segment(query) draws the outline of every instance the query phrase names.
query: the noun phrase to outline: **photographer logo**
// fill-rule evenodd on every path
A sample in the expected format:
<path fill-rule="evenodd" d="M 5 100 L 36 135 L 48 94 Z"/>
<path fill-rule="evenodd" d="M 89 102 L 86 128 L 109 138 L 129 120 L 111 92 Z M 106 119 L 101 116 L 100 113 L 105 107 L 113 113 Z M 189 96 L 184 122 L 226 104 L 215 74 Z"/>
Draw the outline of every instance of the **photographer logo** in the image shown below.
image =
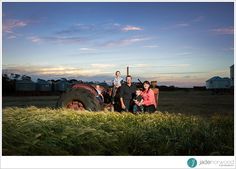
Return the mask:
<path fill-rule="evenodd" d="M 187 165 L 191 168 L 192 168 L 196 167 L 197 163 L 197 160 L 194 158 L 190 158 L 189 160 L 188 158 Z"/>

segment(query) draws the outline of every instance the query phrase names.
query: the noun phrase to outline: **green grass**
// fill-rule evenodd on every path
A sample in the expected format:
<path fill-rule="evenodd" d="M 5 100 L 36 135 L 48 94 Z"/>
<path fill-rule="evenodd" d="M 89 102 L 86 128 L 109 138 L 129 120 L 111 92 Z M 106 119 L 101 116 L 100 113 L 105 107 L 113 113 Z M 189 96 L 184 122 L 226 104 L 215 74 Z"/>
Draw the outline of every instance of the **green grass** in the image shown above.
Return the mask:
<path fill-rule="evenodd" d="M 3 109 L 3 155 L 233 155 L 234 149 L 234 122 L 232 116 L 226 116 L 214 115 L 208 118 L 190 115 L 162 113 L 160 112 L 152 114 L 144 114 L 134 115 L 130 113 L 94 112 L 77 112 L 72 110 L 62 109 L 40 108 L 35 107 L 21 108 L 13 107 Z"/>

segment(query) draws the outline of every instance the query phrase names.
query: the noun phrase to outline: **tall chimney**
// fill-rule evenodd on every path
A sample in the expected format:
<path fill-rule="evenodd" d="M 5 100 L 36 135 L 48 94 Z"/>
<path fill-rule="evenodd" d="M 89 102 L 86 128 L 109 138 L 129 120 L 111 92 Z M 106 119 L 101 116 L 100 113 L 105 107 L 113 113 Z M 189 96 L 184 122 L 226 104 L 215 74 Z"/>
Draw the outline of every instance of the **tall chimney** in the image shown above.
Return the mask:
<path fill-rule="evenodd" d="M 127 66 L 127 77 L 129 74 L 129 66 Z"/>

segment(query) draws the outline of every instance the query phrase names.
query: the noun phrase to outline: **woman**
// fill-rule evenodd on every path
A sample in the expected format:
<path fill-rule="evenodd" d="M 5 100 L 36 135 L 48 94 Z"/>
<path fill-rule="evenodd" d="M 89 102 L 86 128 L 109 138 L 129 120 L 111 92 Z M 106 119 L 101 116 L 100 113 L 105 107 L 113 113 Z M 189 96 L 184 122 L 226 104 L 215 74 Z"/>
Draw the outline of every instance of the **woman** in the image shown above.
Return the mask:
<path fill-rule="evenodd" d="M 144 91 L 142 93 L 143 100 L 142 105 L 144 106 L 144 110 L 145 112 L 149 112 L 150 113 L 155 112 L 157 104 L 156 106 L 156 103 L 155 96 L 153 91 L 154 90 L 150 89 L 150 83 L 148 81 L 144 81 L 143 85 L 144 89 Z"/>

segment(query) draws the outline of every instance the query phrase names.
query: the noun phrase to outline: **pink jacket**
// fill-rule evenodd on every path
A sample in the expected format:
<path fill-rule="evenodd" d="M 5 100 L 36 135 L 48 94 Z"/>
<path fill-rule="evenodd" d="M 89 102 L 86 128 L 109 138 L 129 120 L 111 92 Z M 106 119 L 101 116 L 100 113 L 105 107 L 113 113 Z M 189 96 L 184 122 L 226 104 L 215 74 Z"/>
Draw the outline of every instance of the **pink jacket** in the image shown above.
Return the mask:
<path fill-rule="evenodd" d="M 152 89 L 151 89 L 147 92 L 148 91 L 143 91 L 142 94 L 143 100 L 143 104 L 144 106 L 155 105 L 155 108 L 157 106 L 155 97 L 154 93 Z"/>

